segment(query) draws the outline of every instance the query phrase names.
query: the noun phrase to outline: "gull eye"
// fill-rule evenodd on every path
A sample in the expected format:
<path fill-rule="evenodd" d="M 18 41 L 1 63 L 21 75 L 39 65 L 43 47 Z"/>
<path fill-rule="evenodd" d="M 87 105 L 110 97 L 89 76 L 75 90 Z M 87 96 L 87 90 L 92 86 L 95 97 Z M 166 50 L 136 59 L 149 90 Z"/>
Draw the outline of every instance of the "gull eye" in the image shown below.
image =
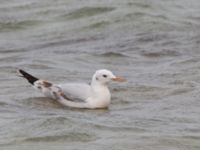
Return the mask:
<path fill-rule="evenodd" d="M 107 75 L 103 75 L 104 78 L 107 78 Z"/>

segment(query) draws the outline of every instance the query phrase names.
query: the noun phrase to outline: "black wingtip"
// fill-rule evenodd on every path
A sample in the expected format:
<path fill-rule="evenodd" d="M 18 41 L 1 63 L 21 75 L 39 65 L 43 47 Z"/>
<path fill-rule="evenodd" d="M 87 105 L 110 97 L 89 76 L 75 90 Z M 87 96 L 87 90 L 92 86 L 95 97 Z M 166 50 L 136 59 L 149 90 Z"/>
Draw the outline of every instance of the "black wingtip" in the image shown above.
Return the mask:
<path fill-rule="evenodd" d="M 33 76 L 21 69 L 18 70 L 20 74 L 21 73 L 23 76 L 23 77 L 27 79 L 29 83 L 31 83 L 33 85 L 35 81 L 39 80 L 39 79 Z"/>

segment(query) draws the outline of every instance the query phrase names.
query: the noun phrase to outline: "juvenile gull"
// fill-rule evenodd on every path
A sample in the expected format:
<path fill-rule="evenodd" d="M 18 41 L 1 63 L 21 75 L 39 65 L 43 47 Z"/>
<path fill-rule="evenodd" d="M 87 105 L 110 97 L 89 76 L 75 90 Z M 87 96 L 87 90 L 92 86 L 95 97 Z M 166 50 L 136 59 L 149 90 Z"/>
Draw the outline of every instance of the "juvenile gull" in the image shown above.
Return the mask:
<path fill-rule="evenodd" d="M 52 98 L 56 100 L 63 105 L 66 106 L 77 108 L 97 109 L 98 108 L 106 108 L 109 106 L 111 99 L 111 95 L 107 85 L 111 80 L 114 81 L 118 81 L 122 82 L 125 81 L 125 78 L 117 76 L 116 76 L 110 71 L 105 69 L 97 70 L 94 74 L 92 78 L 91 84 L 77 83 L 76 83 L 54 84 L 48 81 L 36 78 L 23 70 L 19 69 L 19 73 L 25 78 L 26 78 L 28 82 L 32 84 L 34 88 L 39 90 L 46 96 L 50 98 Z"/>

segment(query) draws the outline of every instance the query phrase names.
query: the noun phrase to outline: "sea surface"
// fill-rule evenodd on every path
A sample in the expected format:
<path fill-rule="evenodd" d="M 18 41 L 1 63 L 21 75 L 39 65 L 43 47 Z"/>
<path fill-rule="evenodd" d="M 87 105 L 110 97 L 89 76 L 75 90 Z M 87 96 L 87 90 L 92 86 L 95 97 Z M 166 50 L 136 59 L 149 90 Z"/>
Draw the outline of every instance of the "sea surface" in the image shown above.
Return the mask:
<path fill-rule="evenodd" d="M 37 150 L 41 149 L 56 150 L 148 150 L 200 150 L 200 0 L 194 0 L 1 0 L 0 5 L 0 150 Z M 94 72 L 98 69 L 105 68 L 111 70 L 114 74 L 126 77 L 128 82 L 122 83 L 113 83 L 109 85 L 112 95 L 112 102 L 109 109 L 89 110 L 74 109 L 62 106 L 54 100 L 45 97 L 40 93 L 32 88 L 30 84 L 17 74 L 17 68 L 23 69 L 37 77 L 57 83 L 68 82 L 85 82 L 89 83 Z"/>

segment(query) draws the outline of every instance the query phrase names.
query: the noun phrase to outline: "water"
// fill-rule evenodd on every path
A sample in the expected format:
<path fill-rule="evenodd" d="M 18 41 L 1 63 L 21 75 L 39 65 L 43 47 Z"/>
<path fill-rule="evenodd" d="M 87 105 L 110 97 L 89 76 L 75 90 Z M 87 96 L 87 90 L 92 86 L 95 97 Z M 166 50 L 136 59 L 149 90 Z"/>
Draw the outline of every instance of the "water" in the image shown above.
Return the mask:
<path fill-rule="evenodd" d="M 200 150 L 200 145 L 200 91 L 200 15 L 200 0 L 187 1 L 181 0 L 131 0 L 104 0 L 100 1 L 94 0 L 81 1 L 47 0 L 1 0 L 0 9 L 0 88 L 0 149 L 18 150 L 55 149 L 83 149 L 93 150 L 112 149 L 119 150 L 123 149 L 130 150 Z M 82 110 L 67 108 L 45 97 L 36 91 L 24 80 L 16 75 L 16 68 L 22 68 L 38 77 L 58 83 L 63 82 L 79 81 L 90 82 L 91 77 L 95 70 L 102 68 L 110 69 L 116 74 L 123 75 L 129 80 L 125 83 L 112 83 L 110 87 L 112 94 L 112 103 L 109 110 Z"/>

